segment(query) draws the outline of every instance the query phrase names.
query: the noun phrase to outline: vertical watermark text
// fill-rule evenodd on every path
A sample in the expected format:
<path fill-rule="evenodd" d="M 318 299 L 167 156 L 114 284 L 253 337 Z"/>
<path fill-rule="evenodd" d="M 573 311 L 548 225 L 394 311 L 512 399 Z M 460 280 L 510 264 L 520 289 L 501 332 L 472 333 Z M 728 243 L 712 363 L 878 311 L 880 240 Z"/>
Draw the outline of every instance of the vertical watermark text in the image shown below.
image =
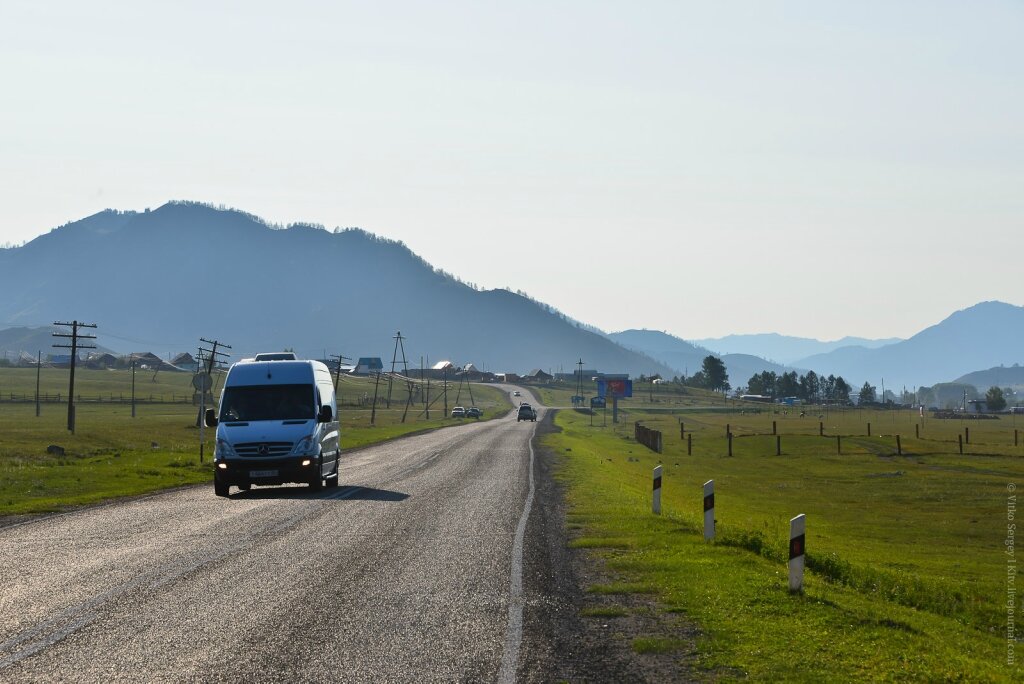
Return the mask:
<path fill-rule="evenodd" d="M 1017 588 L 1016 583 L 1017 569 L 1015 548 L 1016 512 L 1017 495 L 1015 483 L 1007 483 L 1006 537 L 1004 542 L 1007 566 L 1006 575 L 1006 633 L 1007 665 L 1015 665 L 1015 651 L 1016 635 L 1015 630 L 1017 599 Z"/>

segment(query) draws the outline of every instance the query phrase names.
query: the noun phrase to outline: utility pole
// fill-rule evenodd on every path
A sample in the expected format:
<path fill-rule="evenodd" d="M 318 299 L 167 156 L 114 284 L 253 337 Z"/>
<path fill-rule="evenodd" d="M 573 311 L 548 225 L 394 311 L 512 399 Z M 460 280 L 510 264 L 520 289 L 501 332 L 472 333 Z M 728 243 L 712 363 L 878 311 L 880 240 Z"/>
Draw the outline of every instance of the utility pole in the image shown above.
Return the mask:
<path fill-rule="evenodd" d="M 131 368 L 132 373 L 131 380 L 131 417 L 136 418 L 135 384 L 136 370 L 136 361 L 133 354 Z"/>
<path fill-rule="evenodd" d="M 397 360 L 397 354 L 400 347 L 402 354 L 402 361 L 404 368 L 404 375 L 408 377 L 408 366 L 404 348 L 403 337 L 400 331 L 397 331 L 396 336 L 392 339 L 395 339 L 395 344 L 388 385 L 387 408 L 390 409 L 390 405 L 392 394 L 393 377 Z"/>
<path fill-rule="evenodd" d="M 372 408 L 371 415 L 371 426 L 375 425 L 375 417 L 379 383 L 381 374 L 379 370 L 376 373 L 375 388 Z"/>
<path fill-rule="evenodd" d="M 339 384 L 342 364 L 343 360 L 351 360 L 350 358 L 342 355 L 335 355 L 331 354 L 330 358 L 336 359 L 335 380 L 334 384 L 336 393 L 337 392 Z"/>
<path fill-rule="evenodd" d="M 197 422 L 200 432 L 200 463 L 204 463 L 205 437 L 205 401 L 207 392 L 212 392 L 213 383 L 212 376 L 212 371 L 218 360 L 218 356 L 227 358 L 231 355 L 218 351 L 218 347 L 231 349 L 232 347 L 217 340 L 211 340 L 200 337 L 199 355 L 201 360 L 203 352 L 208 353 L 205 371 L 205 379 L 199 382 L 200 400 L 200 407 Z M 203 349 L 202 342 L 211 345 L 211 349 Z"/>
<path fill-rule="evenodd" d="M 449 414 L 448 411 L 448 400 L 447 395 L 448 391 L 447 372 L 447 366 L 445 366 L 443 376 L 444 378 L 443 383 L 444 405 L 444 413 L 443 417 L 447 418 Z"/>
<path fill-rule="evenodd" d="M 35 398 L 35 405 L 36 417 L 40 417 L 40 389 L 41 355 L 41 350 L 37 350 L 37 372 Z"/>
<path fill-rule="evenodd" d="M 576 364 L 577 368 L 577 380 L 575 396 L 580 398 L 576 400 L 582 407 L 582 372 L 584 363 L 581 357 Z"/>
<path fill-rule="evenodd" d="M 351 360 L 351 359 L 340 354 L 336 355 L 331 354 L 330 357 L 336 359 L 336 365 L 334 381 L 334 388 L 337 396 L 340 380 L 341 369 L 343 360 Z M 340 395 L 336 397 L 336 401 L 339 407 L 341 406 L 342 402 Z M 325 359 L 328 358 L 325 352 Z"/>
<path fill-rule="evenodd" d="M 78 348 L 89 349 L 95 349 L 95 344 L 79 344 L 79 339 L 92 340 L 96 339 L 96 335 L 83 334 L 79 333 L 79 328 L 96 328 L 96 324 L 85 324 L 74 320 L 70 323 L 64 322 L 55 322 L 54 326 L 67 326 L 71 328 L 71 333 L 53 333 L 54 337 L 71 338 L 71 344 L 53 344 L 55 348 L 71 348 L 68 408 L 68 429 L 73 435 L 75 432 L 74 382 Z"/>

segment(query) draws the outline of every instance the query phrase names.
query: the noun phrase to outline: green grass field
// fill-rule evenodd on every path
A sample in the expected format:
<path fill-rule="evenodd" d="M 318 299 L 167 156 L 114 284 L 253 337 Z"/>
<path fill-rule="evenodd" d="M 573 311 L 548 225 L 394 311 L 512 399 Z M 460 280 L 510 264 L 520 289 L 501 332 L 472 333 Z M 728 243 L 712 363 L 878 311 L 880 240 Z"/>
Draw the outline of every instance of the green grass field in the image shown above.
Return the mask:
<path fill-rule="evenodd" d="M 41 394 L 61 394 L 66 403 L 43 402 L 40 416 L 36 417 L 34 401 L 11 401 L 11 395 L 35 397 L 35 370 L 0 368 L 0 511 L 0 516 L 48 511 L 211 480 L 213 475 L 209 463 L 213 447 L 213 430 L 205 429 L 205 463 L 199 463 L 199 430 L 194 426 L 198 410 L 191 403 L 191 374 L 136 372 L 136 418 L 131 417 L 131 371 L 76 370 L 76 395 L 83 397 L 76 407 L 76 434 L 67 432 L 67 370 L 42 369 Z M 383 406 L 387 379 L 377 387 L 380 401 L 371 426 L 371 407 L 363 403 L 367 394 L 371 404 L 375 384 L 372 379 L 343 377 L 339 387 L 343 449 L 351 449 L 462 422 L 444 415 L 444 398 L 440 387 L 432 386 L 430 420 L 426 418 L 421 396 L 405 410 L 408 393 L 405 386 L 394 385 L 390 409 Z M 473 403 L 484 410 L 483 421 L 503 415 L 510 407 L 506 394 L 492 386 L 473 385 Z M 469 407 L 468 386 L 449 382 L 448 397 L 449 409 L 458 402 Z M 47 446 L 52 444 L 65 448 L 64 457 L 47 454 Z M 172 397 L 179 401 L 184 395 L 189 403 L 171 403 Z"/>
<path fill-rule="evenodd" d="M 1014 447 L 1014 416 L 988 421 L 939 420 L 906 411 L 819 410 L 809 407 L 777 413 L 769 406 L 718 403 L 718 411 L 703 410 L 715 399 L 693 389 L 688 395 L 652 401 L 646 392 L 620 403 L 620 424 L 601 427 L 601 416 L 565 409 L 555 419 L 562 432 L 545 437 L 545 445 L 558 456 L 558 472 L 568 491 L 573 544 L 600 554 L 613 578 L 612 584 L 592 587 L 595 594 L 652 592 L 662 610 L 687 616 L 701 628 L 700 663 L 711 677 L 817 681 L 849 680 L 1019 680 L 1019 667 L 1007 664 L 1007 487 L 1024 482 L 1024 433 Z M 807 514 L 807 577 L 803 596 L 788 593 L 786 567 L 789 518 Z M 717 535 L 715 543 L 703 542 L 702 483 L 715 479 Z M 636 420 L 663 433 L 664 451 L 659 455 L 632 440 Z M 664 469 L 663 515 L 650 513 L 652 468 L 661 463 Z M 571 392 L 554 384 L 535 388 L 546 403 L 565 405 Z M 671 644 L 672 634 L 643 635 L 637 651 L 650 650 L 645 643 Z M 957 437 L 967 428 L 971 439 L 960 456 Z M 692 440 L 692 456 L 680 434 L 680 420 Z M 782 455 L 777 457 L 772 421 L 781 437 Z M 733 435 L 733 456 L 728 456 L 726 425 Z M 900 434 L 903 456 L 897 455 L 895 435 Z M 841 435 L 842 455 L 837 454 L 835 435 Z"/>

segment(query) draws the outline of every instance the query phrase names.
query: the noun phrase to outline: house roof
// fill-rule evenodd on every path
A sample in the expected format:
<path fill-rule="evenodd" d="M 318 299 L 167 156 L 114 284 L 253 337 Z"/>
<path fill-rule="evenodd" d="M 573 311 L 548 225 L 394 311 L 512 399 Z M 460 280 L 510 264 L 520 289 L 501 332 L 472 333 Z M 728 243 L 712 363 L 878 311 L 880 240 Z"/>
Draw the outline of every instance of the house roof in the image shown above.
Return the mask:
<path fill-rule="evenodd" d="M 436 363 L 432 366 L 432 370 L 437 370 L 452 369 L 454 366 L 451 361 L 444 360 L 446 361 L 440 361 Z"/>

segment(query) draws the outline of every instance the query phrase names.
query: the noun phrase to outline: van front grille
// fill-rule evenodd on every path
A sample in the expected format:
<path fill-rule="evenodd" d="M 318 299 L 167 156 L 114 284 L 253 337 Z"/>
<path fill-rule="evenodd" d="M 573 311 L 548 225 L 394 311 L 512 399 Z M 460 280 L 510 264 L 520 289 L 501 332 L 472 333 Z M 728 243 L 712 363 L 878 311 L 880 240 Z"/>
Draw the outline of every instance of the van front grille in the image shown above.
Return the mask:
<path fill-rule="evenodd" d="M 234 448 L 238 456 L 255 457 L 278 457 L 288 455 L 294 446 L 292 442 L 255 442 L 236 444 Z"/>

